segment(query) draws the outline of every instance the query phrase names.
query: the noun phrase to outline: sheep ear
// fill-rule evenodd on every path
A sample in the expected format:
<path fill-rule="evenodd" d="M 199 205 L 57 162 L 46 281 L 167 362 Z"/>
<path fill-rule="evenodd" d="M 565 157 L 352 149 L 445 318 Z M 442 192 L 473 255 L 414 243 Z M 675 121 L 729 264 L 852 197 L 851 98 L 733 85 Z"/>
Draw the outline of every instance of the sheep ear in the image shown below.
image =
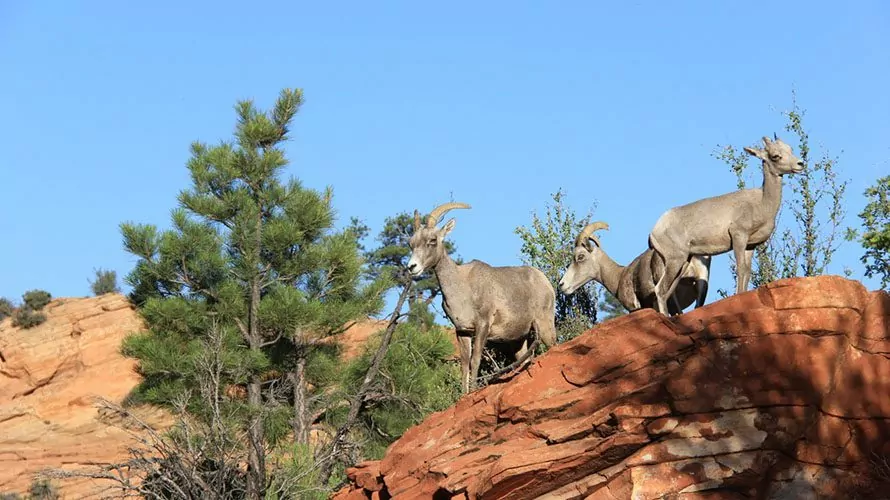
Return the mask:
<path fill-rule="evenodd" d="M 456 222 L 454 218 L 448 220 L 441 230 L 442 234 L 443 237 L 450 233 L 453 229 L 455 226 Z"/>
<path fill-rule="evenodd" d="M 765 151 L 762 150 L 749 147 L 744 147 L 744 151 L 751 155 L 756 157 L 762 160 L 766 160 L 766 156 Z"/>

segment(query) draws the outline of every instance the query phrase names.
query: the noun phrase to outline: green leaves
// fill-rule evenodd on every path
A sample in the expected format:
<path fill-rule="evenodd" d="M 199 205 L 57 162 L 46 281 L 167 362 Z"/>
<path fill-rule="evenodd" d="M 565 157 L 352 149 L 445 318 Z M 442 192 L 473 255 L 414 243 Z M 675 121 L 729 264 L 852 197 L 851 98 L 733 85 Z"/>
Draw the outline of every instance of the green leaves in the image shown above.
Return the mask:
<path fill-rule="evenodd" d="M 523 263 L 540 269 L 547 276 L 555 290 L 564 271 L 574 257 L 572 243 L 580 232 L 590 222 L 591 212 L 580 218 L 564 204 L 565 193 L 561 189 L 551 195 L 553 203 L 547 205 L 543 219 L 533 212 L 531 227 L 520 226 L 514 230 L 522 241 L 521 251 Z M 556 292 L 556 320 L 559 342 L 563 342 L 589 328 L 597 320 L 598 298 L 597 284 L 589 284 L 569 296 Z"/>
<path fill-rule="evenodd" d="M 126 251 L 146 260 L 153 260 L 158 250 L 159 240 L 156 226 L 145 224 L 121 223 L 120 228 L 123 238 L 123 246 Z"/>
<path fill-rule="evenodd" d="M 864 193 L 868 202 L 859 215 L 864 227 L 860 241 L 866 251 L 860 259 L 865 266 L 865 275 L 870 278 L 877 276 L 881 278 L 881 287 L 886 289 L 890 288 L 890 175 L 877 179 L 874 185 L 866 189 Z"/>

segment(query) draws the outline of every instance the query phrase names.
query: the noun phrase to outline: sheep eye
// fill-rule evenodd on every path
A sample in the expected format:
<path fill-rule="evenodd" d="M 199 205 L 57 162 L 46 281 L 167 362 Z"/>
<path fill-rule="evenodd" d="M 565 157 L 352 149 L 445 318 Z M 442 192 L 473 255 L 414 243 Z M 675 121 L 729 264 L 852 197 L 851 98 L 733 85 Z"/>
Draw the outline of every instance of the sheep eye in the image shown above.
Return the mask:
<path fill-rule="evenodd" d="M 436 246 L 437 244 L 437 239 L 433 238 L 434 239 L 430 239 L 427 244 L 430 246 Z"/>
<path fill-rule="evenodd" d="M 576 261 L 578 262 L 582 262 L 584 260 L 585 256 L 583 253 L 579 253 L 576 257 Z"/>
<path fill-rule="evenodd" d="M 771 155 L 770 158 L 773 161 L 778 161 L 782 159 L 781 155 Z"/>

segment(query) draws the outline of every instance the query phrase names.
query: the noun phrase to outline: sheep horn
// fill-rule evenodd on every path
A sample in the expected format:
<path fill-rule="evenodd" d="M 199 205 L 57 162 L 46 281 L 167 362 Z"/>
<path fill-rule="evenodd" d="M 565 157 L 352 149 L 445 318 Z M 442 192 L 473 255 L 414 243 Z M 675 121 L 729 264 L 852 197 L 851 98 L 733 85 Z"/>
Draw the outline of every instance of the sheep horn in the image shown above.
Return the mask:
<path fill-rule="evenodd" d="M 602 229 L 608 230 L 609 228 L 608 224 L 604 222 L 599 221 L 587 225 L 582 230 L 576 239 L 575 246 L 585 245 L 588 239 L 592 239 L 598 246 L 602 246 L 594 233 L 592 232 Z"/>
<path fill-rule="evenodd" d="M 418 210 L 414 210 L 414 228 L 415 232 L 419 230 L 421 227 L 421 216 Z"/>
<path fill-rule="evenodd" d="M 469 204 L 452 202 L 450 203 L 446 203 L 435 208 L 429 215 L 427 219 L 427 226 L 430 228 L 434 228 L 444 214 L 453 209 L 462 208 L 467 209 L 471 208 Z"/>

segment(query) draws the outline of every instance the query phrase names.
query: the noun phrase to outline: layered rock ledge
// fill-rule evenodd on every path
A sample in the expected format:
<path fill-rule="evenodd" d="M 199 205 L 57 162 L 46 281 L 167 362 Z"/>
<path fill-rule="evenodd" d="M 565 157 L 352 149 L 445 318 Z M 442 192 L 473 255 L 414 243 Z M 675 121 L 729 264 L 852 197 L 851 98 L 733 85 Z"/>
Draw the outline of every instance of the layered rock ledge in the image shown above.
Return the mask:
<path fill-rule="evenodd" d="M 350 484 L 333 496 L 338 499 L 449 499 L 570 499 L 889 498 L 890 483 L 882 483 L 881 461 L 890 455 L 890 297 L 886 292 L 869 292 L 857 281 L 831 276 L 777 281 L 760 289 L 724 299 L 671 320 L 647 309 L 602 324 L 536 359 L 530 368 L 511 379 L 465 396 L 455 406 L 431 416 L 394 443 L 381 461 L 367 462 L 348 470 Z"/>

